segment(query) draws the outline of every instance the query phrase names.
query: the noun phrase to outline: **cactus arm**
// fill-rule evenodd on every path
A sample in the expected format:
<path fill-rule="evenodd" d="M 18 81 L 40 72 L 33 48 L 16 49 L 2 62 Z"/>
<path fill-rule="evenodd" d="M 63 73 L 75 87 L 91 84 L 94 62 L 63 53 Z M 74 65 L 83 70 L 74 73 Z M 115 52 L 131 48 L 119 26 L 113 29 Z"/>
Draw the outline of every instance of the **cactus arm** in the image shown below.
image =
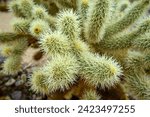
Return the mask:
<path fill-rule="evenodd" d="M 142 15 L 145 10 L 145 8 L 149 5 L 149 1 L 147 0 L 140 0 L 140 2 L 129 11 L 123 18 L 107 27 L 106 28 L 105 36 L 103 37 L 108 38 L 112 37 L 111 36 L 116 34 L 127 28 L 132 24 Z"/>
<path fill-rule="evenodd" d="M 101 39 L 102 41 L 103 36 L 100 34 L 103 34 L 104 24 L 106 20 L 108 14 L 109 4 L 108 0 L 95 0 L 97 1 L 92 1 L 90 7 L 89 5 L 89 9 L 87 13 L 87 22 L 85 24 L 85 36 L 87 41 L 91 43 L 95 43 L 100 41 Z"/>

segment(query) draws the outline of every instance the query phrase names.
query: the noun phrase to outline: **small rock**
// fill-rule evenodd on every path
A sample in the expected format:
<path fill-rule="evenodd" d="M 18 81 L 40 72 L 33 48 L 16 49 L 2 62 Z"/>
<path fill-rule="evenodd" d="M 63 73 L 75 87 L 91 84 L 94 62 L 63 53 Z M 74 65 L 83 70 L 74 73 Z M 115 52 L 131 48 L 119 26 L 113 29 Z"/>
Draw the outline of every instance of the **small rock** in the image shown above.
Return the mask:
<path fill-rule="evenodd" d="M 18 86 L 16 87 L 23 85 L 24 83 L 24 81 L 22 80 L 18 80 L 17 82 L 16 80 L 15 86 Z"/>
<path fill-rule="evenodd" d="M 30 87 L 31 85 L 31 83 L 30 82 L 26 82 L 25 85 L 26 87 Z"/>
<path fill-rule="evenodd" d="M 16 100 L 20 100 L 22 96 L 22 92 L 20 91 L 14 91 L 11 95 L 12 99 Z"/>
<path fill-rule="evenodd" d="M 0 64 L 4 63 L 4 62 L 6 58 L 2 56 L 0 56 Z"/>
<path fill-rule="evenodd" d="M 6 82 L 7 81 L 11 78 L 9 77 L 4 77 L 3 80 L 4 81 Z"/>
<path fill-rule="evenodd" d="M 26 93 L 24 94 L 23 92 L 21 99 L 23 100 L 27 100 L 27 94 Z"/>
<path fill-rule="evenodd" d="M 10 86 L 14 84 L 16 80 L 12 78 L 13 79 L 8 80 L 5 84 L 5 86 Z"/>

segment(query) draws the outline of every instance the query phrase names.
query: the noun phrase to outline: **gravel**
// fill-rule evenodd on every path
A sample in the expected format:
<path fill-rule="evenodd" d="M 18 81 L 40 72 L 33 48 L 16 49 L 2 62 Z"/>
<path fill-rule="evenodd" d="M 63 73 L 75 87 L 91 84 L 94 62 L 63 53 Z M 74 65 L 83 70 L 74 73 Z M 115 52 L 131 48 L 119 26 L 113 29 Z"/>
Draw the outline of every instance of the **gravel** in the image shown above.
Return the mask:
<path fill-rule="evenodd" d="M 15 79 L 12 78 L 6 82 L 5 85 L 6 86 L 10 86 L 14 84 L 15 83 Z"/>
<path fill-rule="evenodd" d="M 30 77 L 32 73 L 32 67 L 26 69 L 22 69 L 17 75 L 4 75 L 0 77 L 0 100 L 41 100 L 46 99 L 48 98 L 42 95 L 38 94 L 37 94 L 31 90 L 31 85 L 29 81 L 30 79 Z M 1 73 L 3 69 L 2 68 L 2 63 L 3 63 L 5 59 L 1 59 L 2 58 L 4 57 L 0 57 L 0 61 L 1 61 L 0 66 L 0 71 Z"/>

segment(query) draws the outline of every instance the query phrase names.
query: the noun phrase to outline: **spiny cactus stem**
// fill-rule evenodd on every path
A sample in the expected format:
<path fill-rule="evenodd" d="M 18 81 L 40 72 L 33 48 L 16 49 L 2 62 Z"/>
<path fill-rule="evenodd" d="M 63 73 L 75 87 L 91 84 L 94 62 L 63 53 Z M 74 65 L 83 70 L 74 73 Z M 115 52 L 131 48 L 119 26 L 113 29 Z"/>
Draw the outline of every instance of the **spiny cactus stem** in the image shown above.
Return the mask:
<path fill-rule="evenodd" d="M 31 45 L 36 43 L 37 41 L 38 40 L 31 35 L 27 34 L 19 34 L 8 32 L 4 33 L 0 33 L 0 42 L 5 43 L 6 42 L 13 41 L 18 39 L 22 39 L 20 38 L 25 39 L 21 37 L 23 37 L 27 38 L 28 42 L 28 45 Z"/>
<path fill-rule="evenodd" d="M 127 28 L 132 24 L 142 15 L 145 10 L 145 9 L 148 5 L 149 4 L 149 0 L 141 0 L 138 4 L 133 7 L 123 18 L 111 25 L 107 27 L 106 26 L 105 38 L 109 38 L 114 35 L 122 31 Z"/>

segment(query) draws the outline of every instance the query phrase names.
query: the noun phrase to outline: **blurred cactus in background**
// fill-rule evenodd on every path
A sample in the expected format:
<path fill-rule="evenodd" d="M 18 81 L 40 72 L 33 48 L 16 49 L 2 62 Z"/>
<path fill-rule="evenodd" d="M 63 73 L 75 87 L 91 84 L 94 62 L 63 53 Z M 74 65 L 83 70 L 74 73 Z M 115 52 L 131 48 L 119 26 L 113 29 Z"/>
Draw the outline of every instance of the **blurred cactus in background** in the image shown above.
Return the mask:
<path fill-rule="evenodd" d="M 8 11 L 8 5 L 7 7 L 8 1 L 11 1 L 9 0 L 0 0 L 0 11 Z"/>
<path fill-rule="evenodd" d="M 41 68 L 34 68 L 33 73 L 31 76 L 30 81 L 32 90 L 43 95 L 47 95 L 49 99 L 90 99 L 129 99 L 130 96 L 136 99 L 150 99 L 150 36 L 149 32 L 150 30 L 150 20 L 147 14 L 150 1 L 148 0 L 137 0 L 134 2 L 130 0 L 63 0 L 12 0 L 9 4 L 9 8 L 17 18 L 12 22 L 14 32 L 0 32 L 0 42 L 3 44 L 1 54 L 7 58 L 3 65 L 3 73 L 8 74 L 16 74 L 21 68 L 22 55 L 24 54 L 25 50 L 30 47 L 35 48 L 40 48 L 40 50 L 36 56 L 40 55 L 40 59 L 43 56 L 47 56 L 47 60 Z"/>

